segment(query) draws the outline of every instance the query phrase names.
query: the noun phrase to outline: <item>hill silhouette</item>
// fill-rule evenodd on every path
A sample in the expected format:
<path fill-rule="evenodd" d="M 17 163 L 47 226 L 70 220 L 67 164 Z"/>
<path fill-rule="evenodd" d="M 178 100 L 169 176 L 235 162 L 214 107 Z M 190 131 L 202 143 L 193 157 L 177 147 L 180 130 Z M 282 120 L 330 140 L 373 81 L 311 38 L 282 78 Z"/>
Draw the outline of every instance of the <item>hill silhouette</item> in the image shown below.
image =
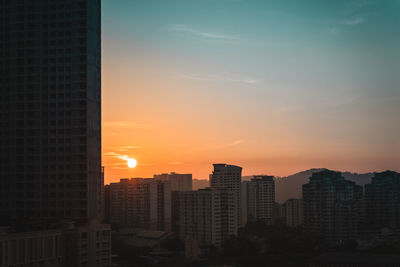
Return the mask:
<path fill-rule="evenodd" d="M 321 168 L 314 168 L 305 171 L 299 172 L 289 176 L 285 177 L 277 177 L 275 184 L 275 190 L 276 194 L 275 196 L 276 202 L 280 203 L 284 202 L 290 198 L 302 198 L 302 184 L 308 183 L 309 179 L 314 172 L 319 172 L 327 169 Z M 348 180 L 352 181 L 359 185 L 363 186 L 371 181 L 373 173 L 366 173 L 362 174 L 347 172 L 341 172 L 343 177 Z"/>
<path fill-rule="evenodd" d="M 319 172 L 327 169 L 323 168 L 314 168 L 307 170 L 303 171 L 284 177 L 277 177 L 275 181 L 275 200 L 279 203 L 283 203 L 287 200 L 291 198 L 302 198 L 302 185 L 308 182 L 310 178 L 314 172 Z M 353 181 L 357 184 L 363 186 L 371 181 L 373 173 L 364 173 L 362 174 L 349 172 L 345 171 L 346 172 L 341 172 L 344 178 L 348 180 Z M 201 179 L 193 179 L 193 190 L 197 190 L 209 186 L 209 181 Z M 247 181 L 251 180 L 253 176 L 242 176 L 242 181 Z"/>

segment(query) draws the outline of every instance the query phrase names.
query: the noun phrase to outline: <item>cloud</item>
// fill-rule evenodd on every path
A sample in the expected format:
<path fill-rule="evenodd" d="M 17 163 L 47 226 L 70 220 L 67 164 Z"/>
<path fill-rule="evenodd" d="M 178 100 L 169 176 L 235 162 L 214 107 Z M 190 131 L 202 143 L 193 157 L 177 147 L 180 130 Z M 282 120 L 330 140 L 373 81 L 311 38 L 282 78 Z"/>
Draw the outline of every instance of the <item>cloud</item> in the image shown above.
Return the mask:
<path fill-rule="evenodd" d="M 143 124 L 130 121 L 104 121 L 106 122 L 102 122 L 103 127 L 115 128 L 132 129 L 136 129 L 143 128 L 146 126 Z"/>
<path fill-rule="evenodd" d="M 218 150 L 225 149 L 237 146 L 247 141 L 243 139 L 238 139 L 233 141 L 232 142 L 219 144 L 214 145 L 214 144 L 209 145 L 197 148 L 192 151 L 192 153 L 194 152 L 203 151 Z"/>
<path fill-rule="evenodd" d="M 130 155 L 117 153 L 115 152 L 109 152 L 102 154 L 107 157 L 112 157 L 117 158 L 123 160 L 127 162 L 133 158 L 130 158 Z"/>
<path fill-rule="evenodd" d="M 186 79 L 202 81 L 219 82 L 230 82 L 243 83 L 249 85 L 254 85 L 260 82 L 260 80 L 250 76 L 246 76 L 238 74 L 222 73 L 220 74 L 187 74 L 179 75 L 182 77 Z"/>
<path fill-rule="evenodd" d="M 185 162 L 178 161 L 174 162 L 170 162 L 167 164 L 172 165 L 179 165 L 190 164 L 193 162 Z"/>
<path fill-rule="evenodd" d="M 331 28 L 326 28 L 321 30 L 321 34 L 323 35 L 334 36 L 340 35 L 338 34 L 342 31 L 339 28 L 335 27 L 329 27 Z"/>
<path fill-rule="evenodd" d="M 241 139 L 237 140 L 236 140 L 226 145 L 229 146 L 235 146 L 245 142 L 245 140 Z"/>
<path fill-rule="evenodd" d="M 355 18 L 347 19 L 342 21 L 341 24 L 346 25 L 357 25 L 362 23 L 366 20 L 365 19 L 364 17 L 353 17 Z"/>
<path fill-rule="evenodd" d="M 117 150 L 122 151 L 126 152 L 124 151 L 129 151 L 135 149 L 139 149 L 140 147 L 141 146 L 136 146 L 130 145 L 132 146 L 127 146 L 121 147 Z"/>
<path fill-rule="evenodd" d="M 239 38 L 234 36 L 209 32 L 202 31 L 194 29 L 184 24 L 173 24 L 168 26 L 168 30 L 172 32 L 178 32 L 185 33 L 200 37 L 205 39 L 214 40 L 238 40 Z"/>

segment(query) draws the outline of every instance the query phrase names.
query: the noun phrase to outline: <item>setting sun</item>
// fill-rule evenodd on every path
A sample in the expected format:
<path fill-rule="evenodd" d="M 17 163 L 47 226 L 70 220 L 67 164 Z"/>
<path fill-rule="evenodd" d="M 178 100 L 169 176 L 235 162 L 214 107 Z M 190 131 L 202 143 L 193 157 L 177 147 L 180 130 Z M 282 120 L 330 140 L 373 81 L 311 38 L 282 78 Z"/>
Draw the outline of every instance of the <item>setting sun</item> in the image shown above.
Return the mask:
<path fill-rule="evenodd" d="M 129 168 L 135 168 L 137 164 L 137 161 L 135 159 L 129 158 L 127 160 L 127 164 Z"/>

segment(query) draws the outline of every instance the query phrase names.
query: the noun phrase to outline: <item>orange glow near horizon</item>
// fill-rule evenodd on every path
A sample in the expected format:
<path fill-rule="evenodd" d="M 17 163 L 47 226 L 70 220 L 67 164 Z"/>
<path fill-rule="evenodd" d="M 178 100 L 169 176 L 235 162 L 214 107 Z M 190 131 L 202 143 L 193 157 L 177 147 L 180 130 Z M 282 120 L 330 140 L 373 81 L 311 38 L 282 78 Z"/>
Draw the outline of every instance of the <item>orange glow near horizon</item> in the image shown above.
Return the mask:
<path fill-rule="evenodd" d="M 235 79 L 224 73 L 220 80 L 214 76 L 186 76 L 177 70 L 186 68 L 186 62 L 196 62 L 195 67 L 204 66 L 204 70 L 219 63 L 210 59 L 204 60 L 171 52 L 167 53 L 136 43 L 123 47 L 126 42 L 105 36 L 103 51 L 114 51 L 103 56 L 102 84 L 102 164 L 105 168 L 105 183 L 116 182 L 121 178 L 138 177 L 153 177 L 153 174 L 170 172 L 191 173 L 198 179 L 208 179 L 213 163 L 228 163 L 243 167 L 243 175 L 262 174 L 284 176 L 312 168 L 326 168 L 343 171 L 366 172 L 393 169 L 399 159 L 395 144 L 396 140 L 395 132 L 385 131 L 387 138 L 379 138 L 383 123 L 378 114 L 351 105 L 337 106 L 321 100 L 338 97 L 335 90 L 327 90 L 324 94 L 314 93 L 314 99 L 309 103 L 299 85 L 266 83 L 254 85 L 253 80 Z M 134 169 L 127 166 L 127 158 L 137 159 L 137 165 Z"/>

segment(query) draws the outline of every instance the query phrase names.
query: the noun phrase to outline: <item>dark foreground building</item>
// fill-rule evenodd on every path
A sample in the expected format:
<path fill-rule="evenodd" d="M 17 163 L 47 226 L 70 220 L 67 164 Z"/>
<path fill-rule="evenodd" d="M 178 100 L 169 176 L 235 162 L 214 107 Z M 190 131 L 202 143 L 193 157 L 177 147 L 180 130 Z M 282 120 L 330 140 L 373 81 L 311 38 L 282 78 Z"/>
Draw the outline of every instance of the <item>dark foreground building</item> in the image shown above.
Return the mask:
<path fill-rule="evenodd" d="M 400 173 L 389 171 L 378 173 L 376 173 L 372 179 L 371 183 L 365 185 L 365 208 L 366 206 L 365 218 L 366 218 L 364 223 L 367 229 L 372 230 L 380 230 L 381 228 L 400 229 Z"/>
<path fill-rule="evenodd" d="M 340 172 L 325 170 L 317 173 L 313 173 L 308 183 L 303 185 L 304 225 L 305 230 L 318 236 L 328 244 L 334 244 L 341 243 L 347 240 L 353 240 L 357 238 L 358 228 L 359 201 L 362 199 L 362 187 L 357 185 L 353 182 L 344 179 Z"/>
<path fill-rule="evenodd" d="M 75 0 L 0 0 L 0 225 L 10 226 L 10 231 L 19 231 L 33 220 L 44 231 L 51 221 L 54 226 L 57 222 L 74 221 L 78 232 L 88 232 L 89 238 L 96 233 L 96 226 L 105 231 L 104 225 L 100 225 L 102 214 L 102 202 L 103 178 L 101 166 L 101 45 L 100 0 L 79 1 Z M 87 254 L 89 259 L 72 264 L 82 265 L 101 266 L 101 263 L 92 263 L 96 258 L 91 246 L 95 246 L 95 242 L 88 242 Z"/>
<path fill-rule="evenodd" d="M 312 259 L 308 267 L 400 267 L 400 256 L 392 254 L 384 254 L 356 253 L 335 252 L 323 254 Z"/>

